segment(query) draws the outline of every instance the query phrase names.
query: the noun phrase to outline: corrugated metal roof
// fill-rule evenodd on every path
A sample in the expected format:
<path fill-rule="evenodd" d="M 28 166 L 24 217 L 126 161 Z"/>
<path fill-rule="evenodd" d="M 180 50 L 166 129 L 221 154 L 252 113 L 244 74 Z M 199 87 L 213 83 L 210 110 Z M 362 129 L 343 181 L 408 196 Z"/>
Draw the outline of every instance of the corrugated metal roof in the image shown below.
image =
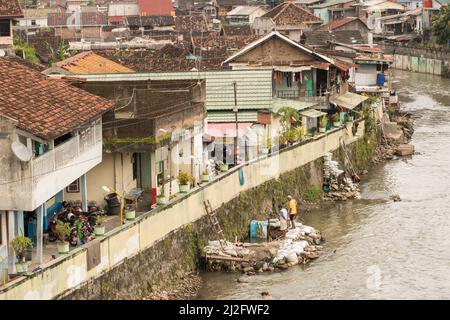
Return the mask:
<path fill-rule="evenodd" d="M 240 15 L 249 15 L 256 11 L 260 9 L 260 7 L 254 6 L 238 6 L 232 10 L 229 12 L 228 12 L 227 16 Z"/>
<path fill-rule="evenodd" d="M 207 113 L 207 116 L 208 122 L 212 123 L 229 122 L 235 122 L 235 116 L 234 112 L 230 111 L 212 111 Z M 257 122 L 257 110 L 251 110 L 247 111 L 239 111 L 238 114 L 238 122 Z"/>
<path fill-rule="evenodd" d="M 273 101 L 273 106 L 271 111 L 276 114 L 280 109 L 284 107 L 288 107 L 293 108 L 297 110 L 303 110 L 314 106 L 318 104 L 315 102 L 311 102 L 303 101 L 292 99 L 284 99 L 274 98 Z"/>
<path fill-rule="evenodd" d="M 330 102 L 335 104 L 341 107 L 352 110 L 353 109 L 361 103 L 368 99 L 368 97 L 353 93 L 349 92 L 346 93 L 341 95 L 331 96 L 330 98 Z"/>
<path fill-rule="evenodd" d="M 303 111 L 302 112 L 301 110 L 300 115 L 307 117 L 314 118 L 320 117 L 327 114 L 324 112 L 319 111 L 314 109 L 308 109 Z"/>
<path fill-rule="evenodd" d="M 144 73 L 95 75 L 83 75 L 82 77 L 87 79 L 87 81 L 124 81 L 149 80 L 169 80 L 206 79 L 206 104 L 207 110 L 232 110 L 234 106 L 234 93 L 233 82 L 236 81 L 237 87 L 237 104 L 239 109 L 250 109 L 254 110 L 263 109 L 267 110 L 272 108 L 272 69 L 265 69 L 263 70 L 238 70 L 195 72 Z"/>

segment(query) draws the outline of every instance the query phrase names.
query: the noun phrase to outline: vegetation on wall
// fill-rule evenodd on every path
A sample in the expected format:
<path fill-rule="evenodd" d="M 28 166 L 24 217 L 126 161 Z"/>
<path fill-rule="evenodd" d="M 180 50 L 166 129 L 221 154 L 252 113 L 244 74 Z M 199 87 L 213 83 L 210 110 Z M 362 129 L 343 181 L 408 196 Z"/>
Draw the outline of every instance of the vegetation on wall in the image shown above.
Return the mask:
<path fill-rule="evenodd" d="M 432 25 L 433 33 L 437 38 L 438 43 L 444 45 L 450 43 L 450 7 L 447 3 L 447 5 L 442 5 L 439 14 L 432 17 Z"/>
<path fill-rule="evenodd" d="M 357 141 L 355 147 L 355 164 L 357 169 L 361 169 L 366 168 L 368 164 L 372 158 L 377 145 L 376 120 L 369 106 L 363 109 L 363 113 L 365 120 L 365 133 L 364 138 Z"/>
<path fill-rule="evenodd" d="M 37 55 L 36 50 L 33 46 L 31 46 L 26 43 L 20 38 L 15 36 L 13 40 L 13 44 L 16 51 L 20 51 L 24 59 L 30 62 L 38 64 L 40 63 L 40 61 Z"/>

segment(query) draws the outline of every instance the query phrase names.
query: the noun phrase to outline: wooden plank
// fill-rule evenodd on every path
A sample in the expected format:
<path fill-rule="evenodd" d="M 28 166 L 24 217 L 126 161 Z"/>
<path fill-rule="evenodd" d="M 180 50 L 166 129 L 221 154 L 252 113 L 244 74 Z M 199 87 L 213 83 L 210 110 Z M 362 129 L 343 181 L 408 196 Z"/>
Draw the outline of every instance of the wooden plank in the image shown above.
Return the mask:
<path fill-rule="evenodd" d="M 211 260 L 215 260 L 230 261 L 245 262 L 249 262 L 249 260 L 247 259 L 236 257 L 232 257 L 216 255 L 208 255 L 207 253 L 206 258 L 206 259 Z"/>

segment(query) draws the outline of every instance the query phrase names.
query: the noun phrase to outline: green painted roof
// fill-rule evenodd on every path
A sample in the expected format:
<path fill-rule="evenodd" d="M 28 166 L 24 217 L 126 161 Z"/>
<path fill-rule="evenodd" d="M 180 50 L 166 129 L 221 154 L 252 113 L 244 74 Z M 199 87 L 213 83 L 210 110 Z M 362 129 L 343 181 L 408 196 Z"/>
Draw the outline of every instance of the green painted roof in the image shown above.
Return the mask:
<path fill-rule="evenodd" d="M 233 111 L 208 111 L 207 115 L 208 121 L 209 122 L 219 123 L 230 122 L 235 122 L 235 115 Z M 245 111 L 239 111 L 238 114 L 238 122 L 257 122 L 257 111 L 255 110 L 247 110 Z"/>
<path fill-rule="evenodd" d="M 237 104 L 239 109 L 250 109 L 254 110 L 263 109 L 269 110 L 272 106 L 272 69 L 265 69 L 263 70 L 237 70 L 196 72 L 198 71 L 157 73 L 141 73 L 119 74 L 97 75 L 83 75 L 82 77 L 87 79 L 87 81 L 110 81 L 114 80 L 119 81 L 154 80 L 175 80 L 198 79 L 206 79 L 206 104 L 207 110 L 232 110 L 234 106 L 234 95 L 233 82 L 236 81 L 237 85 Z"/>

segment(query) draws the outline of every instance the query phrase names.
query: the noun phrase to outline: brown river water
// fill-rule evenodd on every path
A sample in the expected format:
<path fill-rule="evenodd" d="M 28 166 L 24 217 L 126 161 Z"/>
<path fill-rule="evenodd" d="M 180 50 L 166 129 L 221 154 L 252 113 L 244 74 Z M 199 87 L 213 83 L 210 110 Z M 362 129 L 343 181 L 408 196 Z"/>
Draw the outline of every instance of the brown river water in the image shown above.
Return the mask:
<path fill-rule="evenodd" d="M 260 299 L 261 291 L 267 291 L 276 299 L 450 299 L 450 80 L 430 75 L 396 71 L 394 88 L 398 91 L 403 110 L 411 112 L 415 119 L 415 132 L 411 141 L 418 153 L 410 159 L 393 160 L 372 169 L 369 174 L 363 177 L 362 187 L 362 199 L 338 203 L 330 209 L 323 209 L 308 213 L 304 217 L 305 223 L 319 229 L 326 237 L 322 257 L 305 266 L 296 266 L 282 272 L 249 277 L 249 283 L 239 283 L 235 280 L 242 275 L 234 273 L 206 273 L 202 275 L 203 285 L 197 299 Z M 388 198 L 394 194 L 400 195 L 402 202 L 394 202 Z"/>

